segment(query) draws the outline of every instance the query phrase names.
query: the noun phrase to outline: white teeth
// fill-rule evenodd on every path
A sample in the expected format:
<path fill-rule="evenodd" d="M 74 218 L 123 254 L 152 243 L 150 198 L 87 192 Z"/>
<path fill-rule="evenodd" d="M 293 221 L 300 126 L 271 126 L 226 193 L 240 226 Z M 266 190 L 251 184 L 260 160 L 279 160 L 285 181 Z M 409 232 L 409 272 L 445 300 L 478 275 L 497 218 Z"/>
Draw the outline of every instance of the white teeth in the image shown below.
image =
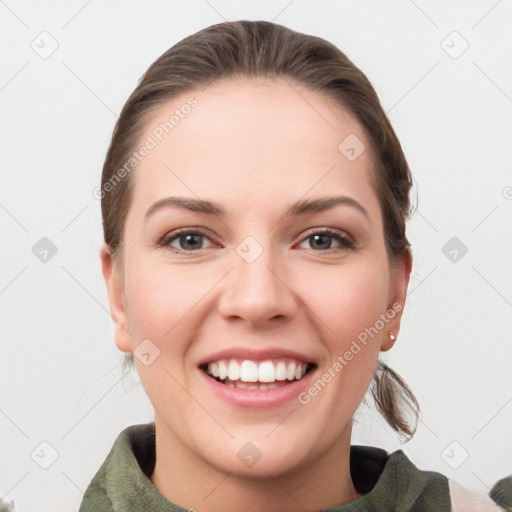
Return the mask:
<path fill-rule="evenodd" d="M 260 363 L 258 370 L 258 378 L 259 382 L 267 383 L 271 383 L 275 381 L 275 370 L 272 361 L 267 361 Z"/>
<path fill-rule="evenodd" d="M 295 378 L 296 369 L 296 365 L 293 361 L 292 363 L 288 365 L 287 372 L 287 380 L 294 380 Z"/>
<path fill-rule="evenodd" d="M 231 360 L 229 364 L 228 371 L 228 378 L 233 381 L 239 380 L 240 378 L 240 367 L 237 361 L 233 360 Z"/>
<path fill-rule="evenodd" d="M 240 380 L 247 382 L 258 382 L 258 369 L 257 364 L 253 361 L 248 360 L 244 360 L 241 365 L 240 370 Z"/>
<path fill-rule="evenodd" d="M 222 381 L 228 379 L 230 386 L 233 382 L 240 383 L 263 383 L 268 384 L 268 387 L 264 385 L 249 386 L 243 385 L 234 387 L 241 387 L 249 389 L 270 389 L 283 385 L 275 382 L 292 381 L 301 379 L 306 373 L 307 367 L 306 363 L 298 363 L 294 361 L 282 361 L 275 362 L 271 360 L 262 361 L 258 363 L 251 360 L 244 360 L 240 362 L 235 359 L 222 359 L 217 361 L 209 363 L 207 367 L 207 373 L 212 376 L 217 378 Z"/>
<path fill-rule="evenodd" d="M 218 374 L 219 379 L 224 380 L 227 376 L 228 372 L 226 364 L 224 360 L 220 360 L 218 364 L 218 368 L 219 376 Z"/>
<path fill-rule="evenodd" d="M 280 362 L 276 365 L 275 372 L 275 379 L 279 381 L 282 381 L 286 380 L 287 373 L 286 369 L 286 365 L 284 362 Z"/>

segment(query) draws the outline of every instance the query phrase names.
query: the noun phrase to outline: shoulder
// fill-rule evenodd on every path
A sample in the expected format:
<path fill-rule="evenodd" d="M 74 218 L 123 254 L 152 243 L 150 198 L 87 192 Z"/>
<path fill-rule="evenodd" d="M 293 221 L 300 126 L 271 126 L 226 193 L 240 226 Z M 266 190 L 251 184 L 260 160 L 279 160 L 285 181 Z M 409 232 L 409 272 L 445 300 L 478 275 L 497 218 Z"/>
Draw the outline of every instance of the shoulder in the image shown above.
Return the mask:
<path fill-rule="evenodd" d="M 0 499 L 0 512 L 14 512 L 14 503 L 15 502 L 11 501 L 8 503 L 1 498 Z"/>
<path fill-rule="evenodd" d="M 512 476 L 499 481 L 493 488 L 489 494 L 473 491 L 463 486 L 455 480 L 448 479 L 452 510 L 454 512 L 495 512 L 512 511 L 512 501 L 509 501 L 512 490 Z M 505 488 L 503 497 L 493 492 L 499 485 Z M 508 500 L 503 499 L 508 494 Z"/>
<path fill-rule="evenodd" d="M 439 485 L 442 481 L 447 488 L 447 490 L 451 512 L 512 512 L 512 475 L 499 480 L 494 486 L 488 494 L 470 489 L 462 485 L 458 482 L 434 471 L 423 471 L 418 469 L 408 458 L 402 450 L 399 450 L 390 454 L 390 460 L 395 459 L 397 465 L 406 468 L 405 475 L 413 480 L 423 480 L 424 486 L 427 481 L 430 485 L 425 485 L 425 492 L 435 480 Z M 433 486 L 437 487 L 436 494 L 440 490 L 439 486 Z"/>

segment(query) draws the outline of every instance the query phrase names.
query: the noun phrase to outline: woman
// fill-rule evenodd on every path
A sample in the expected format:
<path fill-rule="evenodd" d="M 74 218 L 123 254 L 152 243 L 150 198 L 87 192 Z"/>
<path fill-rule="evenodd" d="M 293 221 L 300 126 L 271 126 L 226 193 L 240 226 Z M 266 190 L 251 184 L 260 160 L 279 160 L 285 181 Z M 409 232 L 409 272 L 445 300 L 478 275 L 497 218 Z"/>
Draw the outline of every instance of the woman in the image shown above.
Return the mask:
<path fill-rule="evenodd" d="M 326 509 L 343 511 L 382 510 L 510 510 L 510 478 L 499 481 L 488 496 L 471 496 L 440 473 L 418 470 L 400 450 L 388 455 L 383 449 L 350 445 L 352 418 L 370 386 L 378 408 L 393 429 L 408 438 L 414 434 L 419 410 L 415 397 L 403 380 L 379 360 L 379 352 L 391 349 L 398 335 L 412 263 L 404 222 L 409 213 L 410 171 L 398 140 L 367 77 L 331 43 L 267 22 L 240 21 L 213 25 L 181 41 L 153 63 L 123 108 L 106 158 L 100 190 L 105 241 L 100 255 L 119 349 L 127 353 L 155 410 L 155 423 L 131 426 L 122 432 L 84 495 L 80 511 L 104 510 L 295 511 Z"/>

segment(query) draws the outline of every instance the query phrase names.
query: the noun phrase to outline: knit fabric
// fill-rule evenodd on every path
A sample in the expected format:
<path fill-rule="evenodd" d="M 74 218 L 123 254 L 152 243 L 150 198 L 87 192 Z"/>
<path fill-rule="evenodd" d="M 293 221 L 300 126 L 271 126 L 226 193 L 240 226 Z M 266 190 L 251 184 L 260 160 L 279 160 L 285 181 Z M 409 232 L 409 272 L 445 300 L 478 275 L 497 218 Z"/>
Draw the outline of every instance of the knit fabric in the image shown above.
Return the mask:
<path fill-rule="evenodd" d="M 362 496 L 354 501 L 322 512 L 388 512 L 392 511 L 409 512 L 448 512 L 453 511 L 448 480 L 442 473 L 420 470 L 409 460 L 401 449 L 389 454 L 380 448 L 352 445 L 350 455 L 351 476 L 356 489 Z M 171 502 L 160 493 L 150 480 L 156 462 L 154 423 L 129 426 L 121 432 L 108 455 L 89 485 L 84 495 L 79 512 L 136 512 L 140 511 L 165 512 L 187 512 L 188 510 Z M 512 476 L 499 481 L 485 498 L 492 504 L 493 511 L 512 510 Z"/>

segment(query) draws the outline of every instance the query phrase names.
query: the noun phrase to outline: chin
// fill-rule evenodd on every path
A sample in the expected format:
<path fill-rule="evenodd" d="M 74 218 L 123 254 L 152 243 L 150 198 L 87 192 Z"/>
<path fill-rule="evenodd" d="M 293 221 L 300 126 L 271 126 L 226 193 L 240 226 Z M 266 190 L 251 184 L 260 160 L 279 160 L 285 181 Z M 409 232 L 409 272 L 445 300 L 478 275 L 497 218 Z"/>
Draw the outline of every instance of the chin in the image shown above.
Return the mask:
<path fill-rule="evenodd" d="M 211 453 L 206 462 L 222 471 L 239 477 L 264 478 L 281 476 L 296 471 L 300 466 L 308 464 L 308 452 L 311 456 L 312 447 L 307 446 L 299 437 L 288 435 L 285 428 L 280 435 L 272 439 L 273 434 L 268 435 L 271 430 L 266 424 L 265 434 L 251 435 L 251 429 L 245 429 L 244 435 L 238 435 L 227 443 L 211 442 L 209 446 L 217 456 L 212 460 Z"/>

